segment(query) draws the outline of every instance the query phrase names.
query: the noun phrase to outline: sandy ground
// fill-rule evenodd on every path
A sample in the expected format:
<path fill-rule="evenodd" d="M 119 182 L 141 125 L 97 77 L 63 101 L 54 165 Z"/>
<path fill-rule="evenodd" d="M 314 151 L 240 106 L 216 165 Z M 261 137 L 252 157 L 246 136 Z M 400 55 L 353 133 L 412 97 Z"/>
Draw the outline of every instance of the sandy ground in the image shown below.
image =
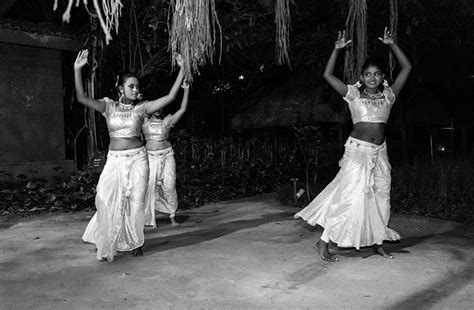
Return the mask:
<path fill-rule="evenodd" d="M 322 231 L 292 218 L 297 209 L 282 206 L 270 195 L 253 199 L 213 204 L 194 210 L 182 211 L 178 218 L 182 223 L 180 228 L 171 228 L 165 218 L 158 220 L 159 228 L 146 230 L 145 256 L 135 259 L 127 253 L 120 253 L 113 263 L 97 262 L 94 245 L 82 243 L 81 236 L 92 213 L 48 215 L 13 223 L 3 222 L 0 226 L 0 309 L 325 309 L 474 309 L 474 228 L 445 221 L 416 216 L 392 215 L 391 226 L 402 235 L 403 241 L 385 245 L 396 257 L 392 260 L 373 255 L 370 249 L 333 249 L 341 261 L 334 263 L 321 261 L 314 250 L 314 244 Z"/>

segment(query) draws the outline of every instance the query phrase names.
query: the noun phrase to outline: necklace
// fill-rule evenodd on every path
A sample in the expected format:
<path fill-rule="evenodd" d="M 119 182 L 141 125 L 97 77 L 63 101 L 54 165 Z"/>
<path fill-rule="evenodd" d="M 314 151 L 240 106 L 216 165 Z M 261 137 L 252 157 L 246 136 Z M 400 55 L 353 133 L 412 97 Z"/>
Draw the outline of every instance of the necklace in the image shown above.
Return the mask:
<path fill-rule="evenodd" d="M 132 109 L 133 107 L 134 106 L 130 103 L 131 104 L 125 104 L 120 101 L 119 102 L 119 107 L 123 110 L 127 110 L 127 111 Z"/>
<path fill-rule="evenodd" d="M 379 90 L 378 93 L 374 94 L 372 94 L 368 93 L 366 88 L 364 88 L 364 93 L 368 95 L 371 99 L 374 99 L 382 96 L 382 94 Z"/>

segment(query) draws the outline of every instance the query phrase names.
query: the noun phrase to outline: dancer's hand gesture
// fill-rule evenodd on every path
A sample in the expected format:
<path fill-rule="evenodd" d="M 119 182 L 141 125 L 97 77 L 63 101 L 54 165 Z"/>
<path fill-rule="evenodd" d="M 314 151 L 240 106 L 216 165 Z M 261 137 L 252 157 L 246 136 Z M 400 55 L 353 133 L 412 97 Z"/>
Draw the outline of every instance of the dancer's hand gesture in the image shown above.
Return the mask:
<path fill-rule="evenodd" d="M 377 38 L 384 44 L 394 44 L 395 42 L 394 38 L 393 38 L 392 34 L 388 29 L 386 26 L 384 30 L 384 34 L 383 38 L 379 37 Z"/>
<path fill-rule="evenodd" d="M 336 42 L 335 43 L 335 49 L 343 49 L 347 47 L 352 41 L 353 40 L 345 40 L 345 31 L 346 30 L 342 31 L 342 34 L 340 30 L 338 33 L 338 38 Z"/>
<path fill-rule="evenodd" d="M 87 64 L 88 60 L 88 50 L 86 49 L 82 50 L 78 53 L 78 54 L 74 64 L 74 69 L 80 69 Z"/>
<path fill-rule="evenodd" d="M 184 60 L 181 54 L 177 54 L 175 57 L 176 62 L 179 66 L 181 68 L 185 67 L 184 66 Z"/>

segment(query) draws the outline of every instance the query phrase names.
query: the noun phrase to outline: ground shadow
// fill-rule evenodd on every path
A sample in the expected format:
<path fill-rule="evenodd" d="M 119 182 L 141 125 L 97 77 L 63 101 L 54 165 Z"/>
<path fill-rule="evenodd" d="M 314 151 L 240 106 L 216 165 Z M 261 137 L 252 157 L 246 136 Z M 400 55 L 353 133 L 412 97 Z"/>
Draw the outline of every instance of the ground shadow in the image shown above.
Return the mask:
<path fill-rule="evenodd" d="M 390 306 L 386 309 L 430 309 L 436 305 L 437 303 L 463 288 L 465 286 L 474 280 L 474 260 L 471 260 L 466 263 L 465 267 L 455 272 L 451 272 L 440 280 L 434 283 L 425 289 L 417 292 Z M 455 308 L 456 308 L 456 305 L 451 305 Z"/>
<path fill-rule="evenodd" d="M 153 253 L 165 251 L 177 248 L 184 247 L 212 240 L 233 233 L 237 231 L 254 227 L 273 222 L 282 221 L 288 221 L 292 220 L 293 213 L 289 212 L 282 212 L 262 217 L 264 218 L 259 218 L 247 220 L 239 220 L 222 223 L 199 230 L 187 232 L 180 234 L 147 239 L 143 248 L 146 253 Z"/>

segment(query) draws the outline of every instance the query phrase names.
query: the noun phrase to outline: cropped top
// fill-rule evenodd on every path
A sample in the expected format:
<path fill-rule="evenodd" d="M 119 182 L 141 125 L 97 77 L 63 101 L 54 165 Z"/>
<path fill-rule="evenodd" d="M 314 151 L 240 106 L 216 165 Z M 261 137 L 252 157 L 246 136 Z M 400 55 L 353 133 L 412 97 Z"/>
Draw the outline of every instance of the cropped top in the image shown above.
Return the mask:
<path fill-rule="evenodd" d="M 385 88 L 383 91 L 383 97 L 375 99 L 367 98 L 361 98 L 359 89 L 353 85 L 348 85 L 348 92 L 343 98 L 348 104 L 352 120 L 354 124 L 360 122 L 382 123 L 386 123 L 389 117 L 392 106 L 395 100 L 395 95 L 390 87 Z"/>
<path fill-rule="evenodd" d="M 143 123 L 142 130 L 146 140 L 150 140 L 163 141 L 168 139 L 170 129 L 174 126 L 173 120 L 171 115 L 167 115 L 164 119 L 150 118 L 146 117 Z"/>
<path fill-rule="evenodd" d="M 137 104 L 129 111 L 118 111 L 117 107 L 118 103 L 108 98 L 104 98 L 106 105 L 106 109 L 102 114 L 106 119 L 109 135 L 112 138 L 122 138 L 139 137 L 141 134 L 141 129 L 144 119 L 146 115 L 144 103 Z"/>

